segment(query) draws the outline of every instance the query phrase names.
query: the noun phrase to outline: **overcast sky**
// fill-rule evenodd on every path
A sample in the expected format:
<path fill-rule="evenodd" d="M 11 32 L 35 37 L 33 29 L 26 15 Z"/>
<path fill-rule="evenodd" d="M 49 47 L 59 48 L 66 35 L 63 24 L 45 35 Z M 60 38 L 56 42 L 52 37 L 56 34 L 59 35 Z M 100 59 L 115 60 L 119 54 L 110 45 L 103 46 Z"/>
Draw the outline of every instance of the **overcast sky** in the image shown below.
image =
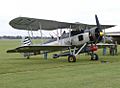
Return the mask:
<path fill-rule="evenodd" d="M 77 22 L 91 24 L 95 24 L 95 20 L 94 15 L 97 14 L 99 18 L 101 24 L 107 24 L 120 25 L 120 0 L 1 0 L 0 3 L 0 36 L 3 35 L 28 35 L 26 31 L 22 31 L 14 29 L 10 26 L 9 25 L 9 21 L 13 19 L 14 18 L 21 16 L 25 17 L 29 17 L 36 18 L 53 20 L 69 22 Z M 119 27 L 115 27 L 110 30 L 116 29 L 115 30 L 119 31 L 120 29 Z M 34 33 L 34 35 L 37 35 L 37 33 Z M 39 36 L 39 33 L 38 34 Z"/>

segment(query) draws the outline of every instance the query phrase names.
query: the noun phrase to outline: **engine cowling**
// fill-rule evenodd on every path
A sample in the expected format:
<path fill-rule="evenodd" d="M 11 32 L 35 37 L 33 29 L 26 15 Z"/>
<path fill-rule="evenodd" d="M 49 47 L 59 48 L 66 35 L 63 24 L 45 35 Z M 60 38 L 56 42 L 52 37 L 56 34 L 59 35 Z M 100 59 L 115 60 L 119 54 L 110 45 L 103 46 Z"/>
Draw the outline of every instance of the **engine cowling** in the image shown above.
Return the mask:
<path fill-rule="evenodd" d="M 89 35 L 90 41 L 92 41 L 96 42 L 97 41 L 98 42 L 102 40 L 103 36 L 103 32 L 98 30 L 98 28 L 96 27 L 93 28 L 89 30 Z"/>

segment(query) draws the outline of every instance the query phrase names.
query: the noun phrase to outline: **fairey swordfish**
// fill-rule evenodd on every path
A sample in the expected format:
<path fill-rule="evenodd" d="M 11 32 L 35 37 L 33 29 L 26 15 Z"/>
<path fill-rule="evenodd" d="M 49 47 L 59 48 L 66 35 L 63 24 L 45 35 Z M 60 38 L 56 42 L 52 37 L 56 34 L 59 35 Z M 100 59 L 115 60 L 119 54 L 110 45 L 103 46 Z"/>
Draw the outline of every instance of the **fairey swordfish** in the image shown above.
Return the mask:
<path fill-rule="evenodd" d="M 55 38 L 52 39 L 44 43 L 40 44 L 32 44 L 30 39 L 29 37 L 25 37 L 23 41 L 24 43 L 23 45 L 14 49 L 8 50 L 7 53 L 22 53 L 28 58 L 33 55 L 45 54 L 47 53 L 59 51 L 63 51 L 62 52 L 57 54 L 53 54 L 53 58 L 57 58 L 63 56 L 68 56 L 68 62 L 76 62 L 76 56 L 81 53 L 89 53 L 90 57 L 91 55 L 91 60 L 97 60 L 99 59 L 98 55 L 93 51 L 97 51 L 98 48 L 97 48 L 96 44 L 100 42 L 102 40 L 104 32 L 103 34 L 102 29 L 111 28 L 109 27 L 113 27 L 116 25 L 100 25 L 97 15 L 95 15 L 96 25 L 85 24 L 81 23 L 71 23 L 55 21 L 51 20 L 39 19 L 24 17 L 19 17 L 12 20 L 11 20 L 9 24 L 14 28 L 16 29 L 32 31 L 44 30 L 48 30 L 50 31 L 59 29 L 63 30 L 62 29 L 66 30 L 70 29 L 70 31 L 66 33 L 64 32 L 59 37 Z"/>

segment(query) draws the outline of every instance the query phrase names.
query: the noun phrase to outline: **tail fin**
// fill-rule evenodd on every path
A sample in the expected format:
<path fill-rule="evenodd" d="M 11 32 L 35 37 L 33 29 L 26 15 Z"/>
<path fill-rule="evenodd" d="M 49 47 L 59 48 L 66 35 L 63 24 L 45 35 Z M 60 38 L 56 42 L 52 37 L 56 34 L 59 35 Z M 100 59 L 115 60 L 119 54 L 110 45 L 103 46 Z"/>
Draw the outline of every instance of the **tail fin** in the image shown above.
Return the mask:
<path fill-rule="evenodd" d="M 32 42 L 30 38 L 31 37 L 25 36 L 27 37 L 23 37 L 22 40 L 22 46 L 28 46 L 32 44 Z"/>

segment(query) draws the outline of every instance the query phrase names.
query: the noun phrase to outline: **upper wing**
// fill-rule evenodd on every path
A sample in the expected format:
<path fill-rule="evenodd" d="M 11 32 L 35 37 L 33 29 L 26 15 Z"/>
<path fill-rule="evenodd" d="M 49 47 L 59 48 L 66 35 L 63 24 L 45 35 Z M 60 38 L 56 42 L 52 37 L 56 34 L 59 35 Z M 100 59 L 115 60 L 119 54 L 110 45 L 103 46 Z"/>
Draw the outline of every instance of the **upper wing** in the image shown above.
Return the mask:
<path fill-rule="evenodd" d="M 64 50 L 70 47 L 71 46 L 38 46 L 32 45 L 30 46 L 23 46 L 10 50 L 7 51 L 7 53 L 25 53 L 30 52 L 28 53 L 33 52 L 50 52 L 57 51 Z"/>
<path fill-rule="evenodd" d="M 96 25 L 92 25 L 80 23 L 74 23 L 60 22 L 51 20 L 39 19 L 31 18 L 23 17 L 19 17 L 17 18 L 16 18 L 12 20 L 11 20 L 9 24 L 14 28 L 24 30 L 30 30 L 35 31 L 40 30 L 40 28 L 43 30 L 53 30 L 58 29 L 69 28 L 76 29 L 80 28 L 84 29 L 89 28 L 87 29 L 94 27 L 96 27 Z M 109 28 L 114 26 L 116 25 L 101 25 L 101 28 L 104 29 Z"/>

